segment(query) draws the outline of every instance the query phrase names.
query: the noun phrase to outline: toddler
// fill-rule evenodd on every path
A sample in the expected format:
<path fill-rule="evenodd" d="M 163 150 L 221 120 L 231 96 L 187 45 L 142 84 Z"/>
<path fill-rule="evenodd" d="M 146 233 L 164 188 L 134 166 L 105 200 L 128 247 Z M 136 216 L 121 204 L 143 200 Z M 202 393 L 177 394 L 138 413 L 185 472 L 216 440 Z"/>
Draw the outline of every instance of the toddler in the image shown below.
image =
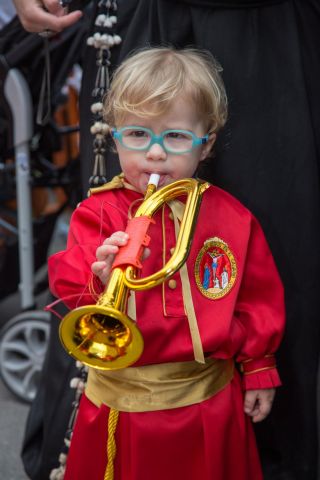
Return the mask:
<path fill-rule="evenodd" d="M 184 266 L 167 281 L 151 290 L 131 294 L 127 314 L 135 320 L 144 338 L 144 350 L 136 364 L 121 370 L 103 371 L 89 368 L 88 380 L 80 407 L 68 457 L 65 480 L 178 480 L 260 480 L 262 475 L 251 422 L 263 421 L 271 409 L 276 387 L 280 385 L 274 354 L 280 343 L 284 326 L 284 305 L 282 284 L 261 228 L 251 213 L 228 193 L 212 185 L 204 192 L 189 256 Z M 105 291 L 115 254 L 131 240 L 125 231 L 128 220 L 142 202 L 151 173 L 160 175 L 159 188 L 180 179 L 195 177 L 200 164 L 210 157 L 218 132 L 227 120 L 227 102 L 219 66 L 208 53 L 194 49 L 150 48 L 131 55 L 116 71 L 105 104 L 105 112 L 123 173 L 104 186 L 93 190 L 72 215 L 67 249 L 49 258 L 49 275 L 52 292 L 71 308 L 97 302 L 97 294 Z M 143 262 L 142 277 L 162 269 L 174 249 L 185 202 L 183 197 L 165 204 L 156 214 L 148 232 L 151 238 L 148 252 Z"/>

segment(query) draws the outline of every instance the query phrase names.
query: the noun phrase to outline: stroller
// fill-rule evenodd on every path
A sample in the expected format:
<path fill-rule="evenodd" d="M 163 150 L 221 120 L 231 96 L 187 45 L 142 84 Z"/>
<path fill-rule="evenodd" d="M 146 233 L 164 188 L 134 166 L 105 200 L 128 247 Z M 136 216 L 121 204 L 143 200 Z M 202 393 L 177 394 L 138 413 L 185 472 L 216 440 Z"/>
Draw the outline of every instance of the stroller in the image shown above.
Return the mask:
<path fill-rule="evenodd" d="M 51 96 L 42 98 L 46 101 L 45 119 L 40 126 L 36 121 L 35 107 L 39 102 L 39 94 L 48 78 L 44 69 L 43 39 L 39 35 L 26 33 L 16 17 L 0 32 L 0 216 L 0 302 L 19 289 L 22 312 L 10 319 L 2 318 L 0 325 L 0 375 L 7 388 L 22 401 L 31 402 L 35 397 L 49 336 L 49 313 L 37 309 L 35 296 L 47 290 L 48 285 L 45 266 L 49 247 L 60 215 L 67 205 L 74 206 L 80 198 L 79 161 L 76 148 L 71 148 L 78 130 L 77 124 L 57 125 L 58 110 L 66 103 L 68 97 L 61 92 L 74 65 L 81 63 L 81 54 L 88 27 L 85 19 L 48 41 L 52 69 L 50 74 Z M 49 209 L 40 191 L 48 196 L 59 191 L 58 208 Z M 67 155 L 67 162 L 54 162 L 55 157 L 63 150 Z M 44 269 L 43 278 L 35 282 L 36 273 Z"/>

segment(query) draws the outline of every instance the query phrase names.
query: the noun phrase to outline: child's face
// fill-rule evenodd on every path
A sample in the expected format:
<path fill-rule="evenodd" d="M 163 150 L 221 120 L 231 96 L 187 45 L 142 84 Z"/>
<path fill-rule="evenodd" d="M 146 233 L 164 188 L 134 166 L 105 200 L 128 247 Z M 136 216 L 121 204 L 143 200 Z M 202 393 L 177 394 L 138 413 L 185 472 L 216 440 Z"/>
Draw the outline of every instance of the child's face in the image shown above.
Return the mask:
<path fill-rule="evenodd" d="M 196 170 L 200 162 L 206 158 L 215 140 L 215 134 L 210 134 L 209 141 L 205 144 L 194 147 L 191 152 L 175 154 L 167 153 L 160 144 L 156 143 L 150 146 L 149 150 L 145 151 L 139 151 L 129 150 L 122 146 L 117 140 L 115 141 L 119 157 L 121 167 L 127 181 L 135 187 L 140 192 L 144 193 L 151 173 L 156 173 L 160 175 L 159 187 L 166 185 L 179 179 L 192 177 Z M 144 127 L 152 130 L 154 134 L 159 135 L 164 131 L 170 129 L 186 130 L 194 133 L 197 137 L 201 137 L 208 133 L 204 129 L 203 123 L 195 109 L 192 102 L 186 100 L 181 96 L 172 101 L 172 107 L 165 114 L 158 116 L 149 118 L 128 114 L 117 128 L 128 126 L 135 126 Z"/>

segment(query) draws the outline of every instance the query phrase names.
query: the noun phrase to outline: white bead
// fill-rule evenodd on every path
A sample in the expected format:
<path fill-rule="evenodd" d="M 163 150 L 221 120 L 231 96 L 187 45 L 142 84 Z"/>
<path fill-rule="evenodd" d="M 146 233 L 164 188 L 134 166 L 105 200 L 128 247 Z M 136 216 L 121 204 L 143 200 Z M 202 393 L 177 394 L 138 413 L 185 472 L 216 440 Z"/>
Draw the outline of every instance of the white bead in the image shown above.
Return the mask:
<path fill-rule="evenodd" d="M 110 17 L 106 17 L 105 21 L 104 22 L 104 26 L 108 28 L 111 28 L 112 27 L 112 23 L 110 19 Z"/>
<path fill-rule="evenodd" d="M 109 16 L 110 20 L 112 23 L 113 24 L 117 23 L 117 17 L 115 16 L 110 16 L 110 18 Z"/>
<path fill-rule="evenodd" d="M 120 44 L 122 40 L 120 36 L 118 35 L 114 35 L 113 38 L 114 44 L 116 45 Z"/>
<path fill-rule="evenodd" d="M 108 40 L 109 46 L 113 46 L 114 44 L 114 40 L 113 36 L 109 35 L 108 38 Z"/>
<path fill-rule="evenodd" d="M 99 26 L 102 26 L 104 23 L 107 17 L 106 15 L 102 14 L 100 14 L 96 19 L 95 24 Z"/>
<path fill-rule="evenodd" d="M 67 456 L 66 454 L 62 453 L 60 453 L 59 458 L 59 462 L 61 465 L 65 465 L 66 464 Z"/>
<path fill-rule="evenodd" d="M 95 113 L 100 112 L 101 112 L 103 108 L 103 104 L 100 102 L 96 102 L 91 105 L 91 112 L 95 114 Z"/>
<path fill-rule="evenodd" d="M 93 36 L 94 40 L 96 40 L 96 41 L 100 39 L 101 36 L 99 32 L 96 32 Z"/>
<path fill-rule="evenodd" d="M 104 134 L 108 134 L 110 129 L 109 125 L 107 124 L 103 124 L 102 127 L 102 133 Z"/>
<path fill-rule="evenodd" d="M 83 392 L 85 387 L 85 385 L 83 381 L 80 381 L 78 385 L 78 390 L 81 392 Z"/>
<path fill-rule="evenodd" d="M 101 37 L 101 44 L 106 45 L 108 45 L 109 37 L 107 34 L 103 34 Z"/>
<path fill-rule="evenodd" d="M 65 438 L 64 441 L 65 445 L 68 447 L 70 447 L 71 442 L 69 442 L 71 441 Z"/>
<path fill-rule="evenodd" d="M 70 382 L 70 387 L 73 388 L 77 388 L 79 383 L 79 378 L 72 378 Z"/>
<path fill-rule="evenodd" d="M 98 111 L 101 111 L 103 108 L 103 103 L 102 102 L 98 102 L 96 103 Z"/>
<path fill-rule="evenodd" d="M 59 480 L 60 469 L 58 468 L 56 468 L 52 470 L 49 477 L 49 480 Z"/>
<path fill-rule="evenodd" d="M 87 45 L 91 46 L 94 45 L 94 40 L 92 36 L 90 37 L 88 37 L 87 41 Z"/>

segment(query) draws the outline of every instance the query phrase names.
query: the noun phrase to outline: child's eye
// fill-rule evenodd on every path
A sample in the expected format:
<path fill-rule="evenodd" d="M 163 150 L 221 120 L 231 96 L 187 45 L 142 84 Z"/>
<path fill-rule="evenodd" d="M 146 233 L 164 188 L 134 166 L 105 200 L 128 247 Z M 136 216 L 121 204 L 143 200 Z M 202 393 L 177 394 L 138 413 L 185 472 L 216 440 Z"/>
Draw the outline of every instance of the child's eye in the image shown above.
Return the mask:
<path fill-rule="evenodd" d="M 148 133 L 146 131 L 142 130 L 137 130 L 133 129 L 131 130 L 125 130 L 124 135 L 128 137 L 141 138 L 143 138 L 148 137 Z"/>
<path fill-rule="evenodd" d="M 169 140 L 185 140 L 189 139 L 190 136 L 187 134 L 179 132 L 173 131 L 172 132 L 168 132 L 166 135 L 166 138 Z"/>

